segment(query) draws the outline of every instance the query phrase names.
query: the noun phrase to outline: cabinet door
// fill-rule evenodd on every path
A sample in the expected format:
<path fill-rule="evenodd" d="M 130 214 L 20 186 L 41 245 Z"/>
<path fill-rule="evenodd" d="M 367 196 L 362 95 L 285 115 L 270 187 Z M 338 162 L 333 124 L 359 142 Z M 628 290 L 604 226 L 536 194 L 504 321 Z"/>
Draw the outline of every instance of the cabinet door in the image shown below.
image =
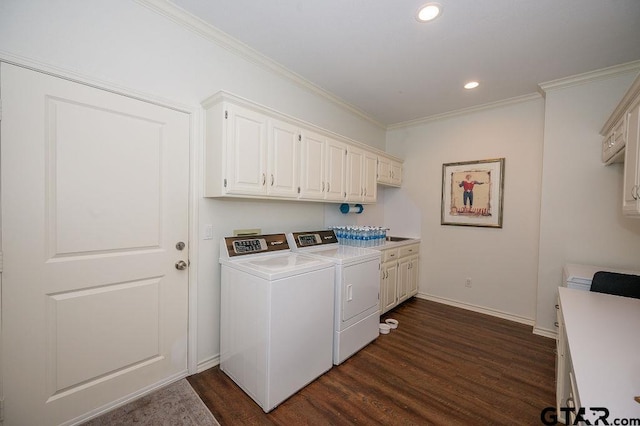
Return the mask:
<path fill-rule="evenodd" d="M 628 121 L 627 139 L 624 166 L 624 181 L 623 188 L 624 192 L 623 199 L 623 214 L 633 216 L 640 215 L 640 119 L 640 102 L 629 112 Z"/>
<path fill-rule="evenodd" d="M 386 312 L 397 305 L 397 283 L 398 265 L 396 260 L 384 263 L 382 267 L 381 294 L 380 293 L 381 303 L 381 311 L 382 313 Z"/>
<path fill-rule="evenodd" d="M 331 139 L 327 139 L 326 146 L 326 152 L 325 177 L 326 181 L 325 190 L 325 200 L 344 201 L 346 197 L 345 187 L 346 165 L 346 145 L 340 142 Z"/>
<path fill-rule="evenodd" d="M 363 176 L 364 151 L 350 146 L 347 150 L 347 201 L 351 201 L 354 202 L 363 200 L 364 187 Z"/>
<path fill-rule="evenodd" d="M 226 192 L 230 194 L 262 195 L 266 194 L 267 122 L 266 116 L 244 108 L 234 106 L 227 109 L 227 163 Z"/>
<path fill-rule="evenodd" d="M 326 138 L 318 134 L 303 130 L 301 139 L 300 170 L 300 191 L 299 198 L 304 199 L 324 199 L 325 195 L 326 181 L 325 183 Z"/>
<path fill-rule="evenodd" d="M 391 160 L 385 157 L 378 157 L 377 172 L 377 182 L 382 183 L 390 183 L 391 177 Z"/>
<path fill-rule="evenodd" d="M 300 132 L 299 128 L 288 123 L 276 120 L 270 120 L 268 145 L 267 194 L 271 196 L 279 196 L 291 198 L 297 197 L 298 179 L 298 168 L 299 156 L 298 151 L 300 143 Z"/>
<path fill-rule="evenodd" d="M 398 263 L 399 263 L 398 270 L 398 282 L 397 293 L 398 303 L 400 303 L 407 299 L 409 294 L 409 289 L 411 278 L 411 258 L 401 258 Z"/>
<path fill-rule="evenodd" d="M 365 151 L 363 158 L 363 184 L 364 188 L 362 201 L 372 203 L 376 202 L 377 198 L 377 156 L 370 152 Z"/>
<path fill-rule="evenodd" d="M 402 182 L 402 177 L 403 171 L 402 164 L 394 161 L 391 164 L 391 176 L 390 183 L 393 185 L 397 186 L 401 186 Z"/>
<path fill-rule="evenodd" d="M 408 297 L 412 297 L 418 293 L 419 273 L 418 275 L 419 267 L 419 258 L 416 256 L 412 256 L 410 264 L 410 277 L 408 293 Z"/>

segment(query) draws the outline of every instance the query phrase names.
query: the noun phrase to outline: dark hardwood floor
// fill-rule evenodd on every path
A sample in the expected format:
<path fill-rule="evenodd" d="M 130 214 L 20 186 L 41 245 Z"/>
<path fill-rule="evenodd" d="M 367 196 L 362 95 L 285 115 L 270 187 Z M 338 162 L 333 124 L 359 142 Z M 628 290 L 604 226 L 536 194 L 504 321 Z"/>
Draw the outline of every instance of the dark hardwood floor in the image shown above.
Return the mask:
<path fill-rule="evenodd" d="M 555 404 L 555 340 L 532 334 L 532 327 L 421 299 L 411 299 L 382 317 L 398 319 L 399 327 L 387 335 L 383 335 L 343 363 L 333 368 L 267 414 L 256 404 L 217 367 L 189 377 L 189 381 L 221 425 L 356 425 L 541 425 L 541 410 Z"/>

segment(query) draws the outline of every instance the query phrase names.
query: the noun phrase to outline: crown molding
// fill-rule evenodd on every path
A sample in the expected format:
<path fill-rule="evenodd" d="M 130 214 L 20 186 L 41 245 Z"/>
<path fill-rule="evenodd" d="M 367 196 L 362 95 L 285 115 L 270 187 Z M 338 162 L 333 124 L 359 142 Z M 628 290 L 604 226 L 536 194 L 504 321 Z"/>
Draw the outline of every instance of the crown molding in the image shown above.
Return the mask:
<path fill-rule="evenodd" d="M 609 78 L 621 74 L 633 72 L 640 72 L 640 60 L 630 62 L 609 67 L 572 76 L 541 83 L 539 85 L 540 90 L 544 93 L 554 90 L 562 89 L 595 81 L 600 79 Z"/>
<path fill-rule="evenodd" d="M 312 83 L 296 73 L 290 70 L 273 60 L 201 19 L 186 11 L 168 0 L 133 0 L 141 5 L 169 19 L 175 23 L 193 32 L 244 59 L 279 75 L 291 81 L 299 86 L 316 94 L 347 110 L 379 128 L 385 130 L 386 126 L 363 111 L 326 90 Z"/>
<path fill-rule="evenodd" d="M 534 93 L 480 105 L 456 110 L 434 115 L 418 119 L 401 122 L 387 126 L 387 130 L 394 130 L 402 128 L 412 127 L 432 122 L 454 117 L 465 115 L 476 112 L 493 109 L 506 106 L 540 99 L 542 95 L 538 93 Z"/>

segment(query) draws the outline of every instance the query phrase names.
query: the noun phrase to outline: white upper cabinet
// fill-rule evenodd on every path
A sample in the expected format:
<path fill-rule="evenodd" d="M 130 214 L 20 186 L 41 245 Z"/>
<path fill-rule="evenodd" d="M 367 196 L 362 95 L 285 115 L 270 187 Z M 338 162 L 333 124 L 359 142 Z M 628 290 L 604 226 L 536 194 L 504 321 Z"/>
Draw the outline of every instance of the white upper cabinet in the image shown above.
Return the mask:
<path fill-rule="evenodd" d="M 300 192 L 299 196 L 301 199 L 318 200 L 324 200 L 326 191 L 325 166 L 327 155 L 326 137 L 310 131 L 304 130 L 301 132 L 300 161 Z"/>
<path fill-rule="evenodd" d="M 640 73 L 634 81 L 603 127 L 601 133 L 605 138 L 603 142 L 603 160 L 607 165 L 624 159 L 623 192 L 623 214 L 632 217 L 640 217 Z"/>
<path fill-rule="evenodd" d="M 280 120 L 270 119 L 269 124 L 268 147 L 268 160 L 266 190 L 267 195 L 280 197 L 295 198 L 298 194 L 299 166 L 299 149 L 301 141 L 301 133 L 299 127 Z"/>
<path fill-rule="evenodd" d="M 402 182 L 402 163 L 391 158 L 390 157 L 378 155 L 377 174 L 377 182 L 380 184 L 390 186 L 401 186 Z"/>
<path fill-rule="evenodd" d="M 205 112 L 205 168 L 204 197 L 219 197 L 280 198 L 333 202 L 350 202 L 375 203 L 377 196 L 376 180 L 378 152 L 374 149 L 368 149 L 360 144 L 296 119 L 223 92 L 219 93 L 202 102 Z"/>
<path fill-rule="evenodd" d="M 300 184 L 300 199 L 314 200 L 337 201 L 345 201 L 346 165 L 346 158 L 347 148 L 345 144 L 334 140 L 323 135 L 307 130 L 303 130 L 301 139 Z"/>
<path fill-rule="evenodd" d="M 377 155 L 369 151 L 353 147 L 347 147 L 347 202 L 375 203 L 377 198 Z"/>
<path fill-rule="evenodd" d="M 361 150 L 355 147 L 349 147 L 347 151 L 347 200 L 353 202 L 362 201 L 364 188 L 363 177 L 363 173 L 364 151 Z"/>
<path fill-rule="evenodd" d="M 640 217 L 640 98 L 628 114 L 628 130 L 627 135 L 628 137 L 626 147 L 624 168 L 623 197 L 623 214 L 636 217 Z"/>
<path fill-rule="evenodd" d="M 261 195 L 265 193 L 267 160 L 267 117 L 263 115 L 241 107 L 228 105 L 224 112 L 225 116 L 225 125 L 227 129 L 226 148 L 226 172 L 224 184 L 225 193 L 234 194 Z"/>
<path fill-rule="evenodd" d="M 363 178 L 364 192 L 362 201 L 365 203 L 375 203 L 377 199 L 377 154 L 365 150 L 363 160 Z"/>
<path fill-rule="evenodd" d="M 298 182 L 299 146 L 300 131 L 298 127 L 283 121 L 276 120 L 258 112 L 236 105 L 224 104 L 224 110 L 219 112 L 223 115 L 221 124 L 227 137 L 221 138 L 223 157 L 222 187 L 215 194 L 285 197 L 292 198 L 297 197 Z"/>
<path fill-rule="evenodd" d="M 345 201 L 346 195 L 346 181 L 347 159 L 347 145 L 327 137 L 326 147 L 327 157 L 325 167 L 326 194 L 325 199 L 335 201 Z"/>

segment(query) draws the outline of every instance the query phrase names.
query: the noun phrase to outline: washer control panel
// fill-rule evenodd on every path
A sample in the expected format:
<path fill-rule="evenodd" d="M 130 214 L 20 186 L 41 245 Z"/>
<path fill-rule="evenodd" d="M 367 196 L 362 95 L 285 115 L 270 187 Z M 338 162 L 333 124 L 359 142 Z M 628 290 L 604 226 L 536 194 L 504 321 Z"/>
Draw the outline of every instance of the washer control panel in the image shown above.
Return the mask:
<path fill-rule="evenodd" d="M 273 252 L 283 250 L 289 250 L 289 246 L 285 234 L 270 234 L 268 235 L 242 236 L 234 237 L 224 237 L 224 244 L 228 257 L 247 255 L 261 253 Z"/>

